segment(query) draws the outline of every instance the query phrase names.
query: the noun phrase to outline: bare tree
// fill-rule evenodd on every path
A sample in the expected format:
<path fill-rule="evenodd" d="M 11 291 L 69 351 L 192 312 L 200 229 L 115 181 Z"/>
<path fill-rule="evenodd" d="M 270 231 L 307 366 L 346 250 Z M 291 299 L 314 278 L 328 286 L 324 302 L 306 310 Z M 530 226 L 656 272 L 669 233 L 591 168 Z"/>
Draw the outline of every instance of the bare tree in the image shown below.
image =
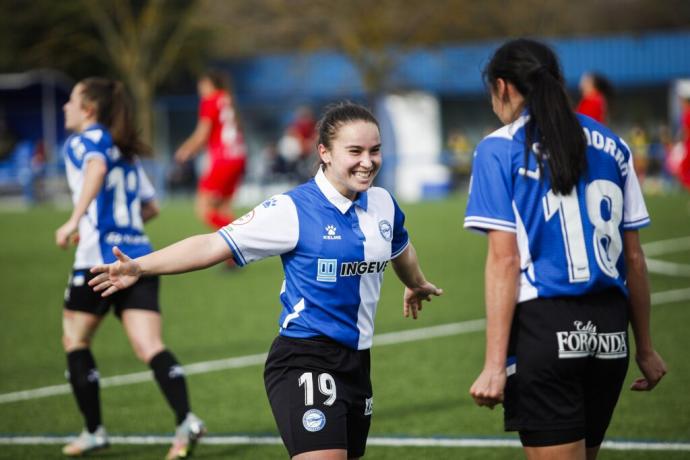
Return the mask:
<path fill-rule="evenodd" d="M 191 1 L 179 8 L 180 2 L 166 2 L 162 0 L 148 0 L 136 3 L 136 7 L 128 0 L 82 0 L 82 4 L 91 17 L 101 36 L 103 45 L 113 66 L 127 85 L 135 101 L 143 138 L 150 142 L 152 138 L 153 120 L 153 98 L 156 90 L 179 60 L 186 40 L 193 31 L 197 2 Z"/>

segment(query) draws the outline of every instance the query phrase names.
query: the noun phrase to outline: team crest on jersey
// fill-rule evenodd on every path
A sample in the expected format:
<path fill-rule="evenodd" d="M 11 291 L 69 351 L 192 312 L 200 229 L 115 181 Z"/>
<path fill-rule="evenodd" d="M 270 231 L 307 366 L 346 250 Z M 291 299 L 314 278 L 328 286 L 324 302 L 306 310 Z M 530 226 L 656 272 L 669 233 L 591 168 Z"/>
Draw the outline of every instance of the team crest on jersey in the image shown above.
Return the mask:
<path fill-rule="evenodd" d="M 389 242 L 391 241 L 393 236 L 391 223 L 386 220 L 381 220 L 378 224 L 380 233 L 381 235 L 384 239 L 385 240 Z"/>
<path fill-rule="evenodd" d="M 326 424 L 326 418 L 325 414 L 321 411 L 317 409 L 310 409 L 305 412 L 302 420 L 304 428 L 308 431 L 312 432 L 316 432 L 322 430 Z"/>
<path fill-rule="evenodd" d="M 326 225 L 325 230 L 326 234 L 322 236 L 324 240 L 341 240 L 342 236 L 337 234 L 337 228 L 333 225 Z"/>
<path fill-rule="evenodd" d="M 627 355 L 626 331 L 621 331 L 606 333 L 601 333 L 597 332 L 597 326 L 590 321 L 585 322 L 581 321 L 574 321 L 574 326 L 575 330 L 556 332 L 560 359 L 579 358 L 592 356 L 599 359 L 612 359 L 625 358 Z"/>
<path fill-rule="evenodd" d="M 232 222 L 232 225 L 244 225 L 250 222 L 254 218 L 255 212 L 256 211 L 252 210 L 251 211 L 239 218 Z"/>

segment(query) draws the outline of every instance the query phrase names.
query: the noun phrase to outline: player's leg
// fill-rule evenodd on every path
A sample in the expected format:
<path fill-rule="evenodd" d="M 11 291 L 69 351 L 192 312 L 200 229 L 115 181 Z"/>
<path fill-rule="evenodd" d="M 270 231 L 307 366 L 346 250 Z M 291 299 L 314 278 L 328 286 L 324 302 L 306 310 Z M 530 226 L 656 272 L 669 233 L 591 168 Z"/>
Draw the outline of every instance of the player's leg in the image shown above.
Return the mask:
<path fill-rule="evenodd" d="M 117 310 L 131 345 L 137 357 L 151 368 L 158 385 L 175 415 L 177 428 L 174 442 L 168 454 L 168 458 L 183 458 L 189 455 L 196 442 L 205 432 L 205 427 L 202 421 L 191 412 L 186 382 L 183 369 L 173 354 L 165 348 L 162 338 L 162 325 L 158 302 L 158 277 L 152 277 L 143 279 L 129 289 L 121 309 L 119 304 Z"/>
<path fill-rule="evenodd" d="M 307 452 L 293 456 L 291 460 L 347 460 L 347 450 L 343 449 L 332 449 L 328 450 L 322 450 Z"/>
<path fill-rule="evenodd" d="M 108 446 L 107 435 L 102 425 L 102 421 L 99 390 L 99 375 L 94 357 L 90 349 L 91 341 L 109 305 L 93 292 L 87 284 L 89 275 L 84 271 L 75 271 L 71 276 L 65 299 L 62 324 L 63 328 L 62 343 L 67 359 L 68 378 L 76 401 L 84 420 L 85 428 L 78 438 L 63 448 L 63 454 L 71 456 L 76 456 Z"/>
<path fill-rule="evenodd" d="M 225 186 L 226 174 L 226 169 L 222 163 L 213 163 L 206 174 L 201 179 L 198 186 L 195 204 L 195 210 L 198 217 L 210 227 L 214 229 L 218 229 L 227 225 L 233 220 L 231 216 L 225 214 L 222 209 L 223 199 L 224 198 L 223 191 Z"/>
<path fill-rule="evenodd" d="M 67 362 L 70 384 L 81 413 L 84 417 L 87 430 L 92 433 L 102 424 L 99 394 L 99 376 L 95 360 L 90 350 L 91 340 L 102 319 L 101 316 L 78 311 L 63 310 L 63 347 L 67 356 Z"/>
<path fill-rule="evenodd" d="M 584 439 L 575 442 L 564 444 L 539 447 L 523 447 L 528 460 L 586 460 L 585 445 Z"/>

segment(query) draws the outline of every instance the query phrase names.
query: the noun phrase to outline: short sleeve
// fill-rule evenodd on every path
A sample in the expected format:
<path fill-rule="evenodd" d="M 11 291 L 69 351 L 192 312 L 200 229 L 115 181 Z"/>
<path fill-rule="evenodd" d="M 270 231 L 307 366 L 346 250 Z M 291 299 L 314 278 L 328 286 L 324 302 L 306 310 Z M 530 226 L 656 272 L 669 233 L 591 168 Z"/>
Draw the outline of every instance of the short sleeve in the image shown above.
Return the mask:
<path fill-rule="evenodd" d="M 296 247 L 299 236 L 299 223 L 296 206 L 290 197 L 286 195 L 277 195 L 260 204 L 243 216 L 217 231 L 224 239 L 232 251 L 236 263 L 240 266 L 272 256 L 283 254 L 290 251 Z"/>
<path fill-rule="evenodd" d="M 218 112 L 218 108 L 216 102 L 216 98 L 211 97 L 209 98 L 205 98 L 200 102 L 199 111 L 199 119 L 206 119 L 213 120 L 217 118 Z"/>
<path fill-rule="evenodd" d="M 139 197 L 142 203 L 145 203 L 154 199 L 155 197 L 155 189 L 146 174 L 140 162 L 137 162 L 137 172 L 139 180 Z"/>
<path fill-rule="evenodd" d="M 628 173 L 625 179 L 624 190 L 623 230 L 632 230 L 648 226 L 651 223 L 639 182 L 633 164 L 632 155 L 628 156 Z"/>
<path fill-rule="evenodd" d="M 463 227 L 484 233 L 491 229 L 512 232 L 516 232 L 515 216 L 512 204 L 513 200 L 513 194 L 512 177 L 510 165 L 510 141 L 502 138 L 486 138 L 478 146 L 474 154 L 468 202 Z"/>
<path fill-rule="evenodd" d="M 83 153 L 82 161 L 84 165 L 90 160 L 94 158 L 99 158 L 108 163 L 108 157 L 104 148 L 100 144 L 95 142 L 91 139 L 83 135 L 80 138 L 81 146 Z"/>
<path fill-rule="evenodd" d="M 404 225 L 405 221 L 405 216 L 403 212 L 400 208 L 396 200 L 391 196 L 394 207 L 394 213 L 393 236 L 391 243 L 391 259 L 398 257 L 405 250 L 409 243 L 409 235 Z"/>

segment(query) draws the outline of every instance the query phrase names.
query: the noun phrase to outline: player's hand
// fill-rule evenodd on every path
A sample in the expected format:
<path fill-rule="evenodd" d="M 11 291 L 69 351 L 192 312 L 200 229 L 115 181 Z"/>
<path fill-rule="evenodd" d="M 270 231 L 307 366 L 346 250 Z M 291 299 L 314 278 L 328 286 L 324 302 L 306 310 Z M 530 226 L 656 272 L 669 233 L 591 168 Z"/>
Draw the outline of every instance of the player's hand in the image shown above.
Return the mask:
<path fill-rule="evenodd" d="M 75 241 L 75 234 L 76 236 L 76 241 L 78 241 L 78 236 L 77 232 L 78 228 L 78 221 L 76 222 L 70 219 L 56 230 L 55 235 L 55 241 L 56 245 L 63 249 L 67 248 L 71 242 Z"/>
<path fill-rule="evenodd" d="M 661 357 L 654 349 L 646 353 L 637 353 L 636 360 L 639 368 L 642 372 L 644 376 L 635 380 L 630 389 L 634 391 L 649 391 L 653 389 L 667 372 L 667 368 L 665 363 Z"/>
<path fill-rule="evenodd" d="M 175 152 L 174 157 L 174 161 L 178 164 L 182 164 L 186 162 L 189 158 L 189 155 L 183 150 L 179 149 Z"/>
<path fill-rule="evenodd" d="M 419 287 L 413 288 L 406 287 L 404 291 L 403 302 L 403 316 L 406 318 L 412 315 L 413 319 L 417 319 L 418 315 L 418 312 L 422 310 L 422 301 L 431 301 L 431 296 L 442 296 L 443 290 L 428 282 L 426 282 Z"/>
<path fill-rule="evenodd" d="M 136 261 L 130 258 L 116 247 L 113 247 L 113 253 L 118 259 L 115 263 L 100 265 L 91 268 L 90 273 L 97 274 L 88 284 L 97 292 L 102 292 L 101 296 L 106 297 L 120 290 L 126 289 L 134 284 L 141 277 L 141 267 Z"/>
<path fill-rule="evenodd" d="M 480 374 L 471 387 L 469 392 L 475 402 L 479 406 L 485 406 L 491 409 L 498 404 L 503 403 L 504 390 L 507 378 L 505 368 L 503 367 L 492 369 L 485 367 Z"/>

